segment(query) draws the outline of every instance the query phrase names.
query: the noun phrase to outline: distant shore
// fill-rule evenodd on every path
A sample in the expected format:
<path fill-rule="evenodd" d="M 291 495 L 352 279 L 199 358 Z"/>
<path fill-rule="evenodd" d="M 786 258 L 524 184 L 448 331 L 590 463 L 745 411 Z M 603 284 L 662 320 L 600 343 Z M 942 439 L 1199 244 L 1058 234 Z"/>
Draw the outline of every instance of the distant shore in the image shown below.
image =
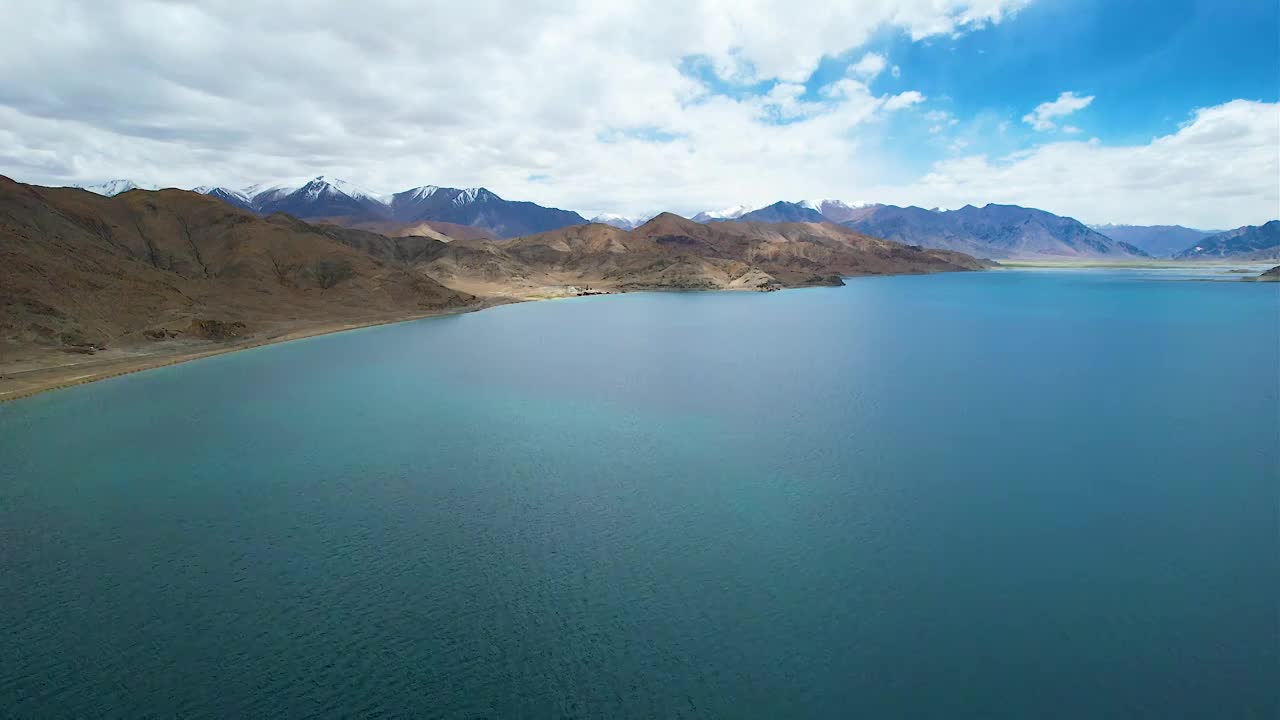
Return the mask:
<path fill-rule="evenodd" d="M 1261 272 L 1280 263 L 1280 260 L 1262 260 L 1233 261 L 1229 259 L 1205 260 L 1143 259 L 1112 260 L 1083 258 L 1077 259 L 1029 258 L 1027 259 L 1002 259 L 997 261 L 1000 266 L 1014 268 L 1108 268 L 1117 269 L 1132 268 L 1136 269 L 1229 267 L 1234 268 L 1256 268 Z"/>

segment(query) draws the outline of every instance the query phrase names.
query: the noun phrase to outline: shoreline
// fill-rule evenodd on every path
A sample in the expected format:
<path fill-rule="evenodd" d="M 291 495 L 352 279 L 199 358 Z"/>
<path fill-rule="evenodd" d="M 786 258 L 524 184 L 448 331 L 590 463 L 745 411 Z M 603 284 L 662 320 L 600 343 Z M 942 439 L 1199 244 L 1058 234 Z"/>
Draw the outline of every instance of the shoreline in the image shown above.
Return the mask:
<path fill-rule="evenodd" d="M 15 381 L 20 385 L 12 390 L 0 389 L 0 405 L 44 393 L 153 369 L 175 365 L 211 357 L 310 338 L 378 326 L 470 313 L 513 304 L 579 297 L 575 295 L 535 295 L 489 295 L 473 305 L 415 314 L 380 318 L 374 320 L 320 323 L 313 326 L 284 331 L 280 334 L 214 347 L 209 346 L 152 355 L 127 355 L 120 358 L 42 366 L 0 374 L 0 388 Z M 1047 268 L 1108 268 L 1112 269 L 1225 265 L 1258 265 L 1256 261 L 1244 263 L 1183 262 L 1114 262 L 1082 261 L 1006 260 L 986 270 Z M 626 290 L 612 289 L 587 296 L 628 294 L 634 292 L 672 291 L 676 288 L 635 288 Z M 693 292 L 744 292 L 746 288 L 695 288 Z M 21 374 L 34 377 L 25 385 L 17 378 Z M 781 287 L 784 291 L 815 286 Z M 852 277 L 888 277 L 893 275 L 849 276 Z"/>
<path fill-rule="evenodd" d="M 0 388 L 12 380 L 22 382 L 15 376 L 24 375 L 35 376 L 29 386 L 8 390 L 0 390 L 0 404 L 27 398 L 44 393 L 158 368 L 170 366 L 221 355 L 327 335 L 380 326 L 469 313 L 526 301 L 513 298 L 495 298 L 473 305 L 452 309 L 366 321 L 330 323 L 285 332 L 279 335 L 250 339 L 244 342 L 145 356 L 123 357 L 116 359 L 105 359 L 96 364 L 91 361 L 33 368 L 0 375 Z"/>
<path fill-rule="evenodd" d="M 312 327 L 287 331 L 279 335 L 263 337 L 217 347 L 203 347 L 186 351 L 129 356 L 119 358 L 41 366 L 28 369 L 0 373 L 0 389 L 22 375 L 35 376 L 29 385 L 0 391 L 0 405 L 45 393 L 148 370 L 180 364 L 210 357 L 315 337 L 390 324 L 471 313 L 508 305 L 562 299 L 676 290 L 672 288 L 635 288 L 623 290 L 611 288 L 602 292 L 565 295 L 536 293 L 521 295 L 487 295 L 474 305 L 438 311 L 366 321 L 319 324 Z M 747 288 L 691 288 L 692 292 L 748 292 Z M 84 374 L 74 374 L 86 370 L 86 366 L 99 368 Z M 800 285 L 781 289 L 799 289 L 811 286 Z"/>

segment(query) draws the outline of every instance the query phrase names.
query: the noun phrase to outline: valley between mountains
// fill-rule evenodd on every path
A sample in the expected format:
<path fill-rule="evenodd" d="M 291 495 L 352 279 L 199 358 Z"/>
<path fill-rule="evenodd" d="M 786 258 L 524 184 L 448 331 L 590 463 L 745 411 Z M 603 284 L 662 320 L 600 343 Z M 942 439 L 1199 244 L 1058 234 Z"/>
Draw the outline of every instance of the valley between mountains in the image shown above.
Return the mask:
<path fill-rule="evenodd" d="M 208 192 L 130 189 L 108 197 L 81 189 L 33 187 L 0 176 L 0 399 L 255 345 L 346 328 L 477 309 L 514 301 L 636 290 L 770 290 L 841 283 L 846 276 L 979 270 L 991 263 L 960 252 L 897 243 L 826 222 L 695 222 L 665 212 L 629 231 L 606 224 L 576 224 L 504 240 L 483 232 L 447 234 L 449 225 L 426 225 L 422 233 L 389 238 L 373 218 L 350 223 L 357 227 L 301 220 L 282 211 L 264 215 Z"/>

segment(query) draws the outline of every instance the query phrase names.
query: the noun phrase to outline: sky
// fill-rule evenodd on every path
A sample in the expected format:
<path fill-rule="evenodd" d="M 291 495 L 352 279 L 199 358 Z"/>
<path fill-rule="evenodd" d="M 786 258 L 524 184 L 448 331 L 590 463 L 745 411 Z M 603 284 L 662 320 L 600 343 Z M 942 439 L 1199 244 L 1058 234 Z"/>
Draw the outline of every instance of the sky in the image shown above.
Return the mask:
<path fill-rule="evenodd" d="M 5 3 L 0 39 L 0 175 L 44 185 L 86 184 L 117 178 L 177 187 L 220 185 L 234 188 L 285 178 L 335 175 L 378 194 L 422 185 L 485 186 L 504 197 L 581 211 L 639 216 L 821 198 L 949 208 L 994 202 L 1034 206 L 1091 223 L 1174 224 L 1218 230 L 1280 218 L 1280 4 L 1272 0 L 661 0 L 617 3 L 609 0 L 307 1 L 43 0 Z"/>

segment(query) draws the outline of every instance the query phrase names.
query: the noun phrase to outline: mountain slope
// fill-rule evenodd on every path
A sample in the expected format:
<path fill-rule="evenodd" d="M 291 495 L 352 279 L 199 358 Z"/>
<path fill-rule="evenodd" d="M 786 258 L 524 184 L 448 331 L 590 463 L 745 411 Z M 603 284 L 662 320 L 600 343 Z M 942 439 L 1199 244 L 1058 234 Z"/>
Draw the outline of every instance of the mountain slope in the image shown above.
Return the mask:
<path fill-rule="evenodd" d="M 1261 273 L 1255 280 L 1259 282 L 1273 282 L 1280 283 L 1280 264 Z"/>
<path fill-rule="evenodd" d="M 1263 260 L 1280 259 L 1280 220 L 1274 220 L 1259 226 L 1245 226 L 1204 238 L 1175 256 L 1178 259 L 1206 259 Z"/>
<path fill-rule="evenodd" d="M 316 227 L 285 216 L 261 218 L 208 197 L 180 190 L 136 191 L 109 198 L 74 189 L 32 187 L 0 177 L 0 356 L 42 348 L 55 349 L 97 345 L 126 346 L 166 341 L 250 336 L 300 324 L 402 317 L 465 305 L 472 297 L 447 289 L 412 265 L 447 245 L 423 237 L 401 240 L 335 227 Z"/>
<path fill-rule="evenodd" d="M 1215 234 L 1215 231 L 1207 231 L 1178 226 L 1092 225 L 1091 228 L 1112 239 L 1138 247 L 1153 257 L 1170 257 L 1190 247 L 1205 237 Z"/>
<path fill-rule="evenodd" d="M 876 205 L 858 208 L 844 225 L 870 235 L 933 248 L 948 249 L 984 257 L 1001 258 L 1031 257 L 1050 258 L 1129 258 L 1148 257 L 1141 249 L 1105 236 L 1072 219 L 1035 209 L 1009 205 L 989 204 L 981 208 L 970 206 L 951 211 L 938 211 L 915 207 Z"/>

